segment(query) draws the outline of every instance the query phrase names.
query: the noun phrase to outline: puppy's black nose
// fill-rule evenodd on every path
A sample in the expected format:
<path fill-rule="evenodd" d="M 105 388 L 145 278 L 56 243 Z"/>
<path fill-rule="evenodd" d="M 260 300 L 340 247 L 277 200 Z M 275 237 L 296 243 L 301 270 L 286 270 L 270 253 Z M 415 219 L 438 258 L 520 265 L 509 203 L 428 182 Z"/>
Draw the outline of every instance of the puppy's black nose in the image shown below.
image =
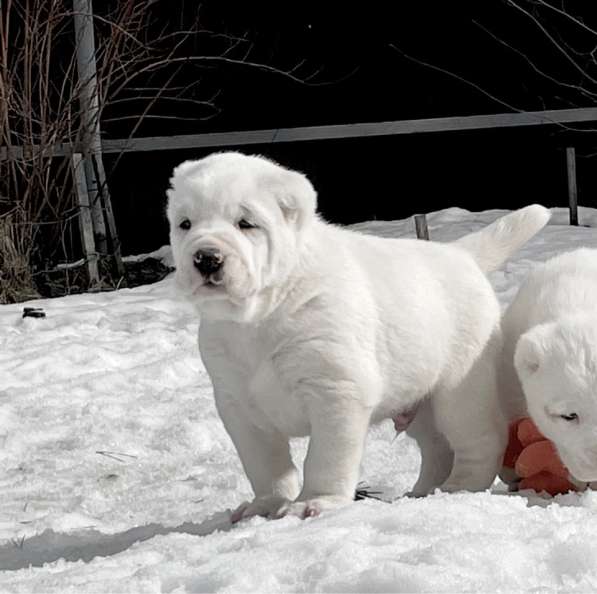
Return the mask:
<path fill-rule="evenodd" d="M 224 258 L 222 254 L 218 249 L 212 248 L 205 248 L 200 250 L 199 250 L 194 254 L 193 261 L 194 265 L 201 274 L 206 277 L 218 271 L 222 266 Z"/>

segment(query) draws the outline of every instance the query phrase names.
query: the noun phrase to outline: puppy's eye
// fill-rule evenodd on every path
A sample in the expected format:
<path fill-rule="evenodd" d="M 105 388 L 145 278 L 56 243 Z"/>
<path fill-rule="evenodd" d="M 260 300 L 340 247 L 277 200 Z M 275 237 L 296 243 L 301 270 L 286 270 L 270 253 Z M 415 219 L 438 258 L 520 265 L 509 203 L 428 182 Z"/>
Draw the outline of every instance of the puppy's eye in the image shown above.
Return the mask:
<path fill-rule="evenodd" d="M 567 421 L 577 421 L 578 419 L 578 414 L 576 413 L 570 413 L 568 414 L 564 414 L 560 415 L 561 418 Z"/>
<path fill-rule="evenodd" d="M 191 223 L 189 219 L 184 219 L 180 222 L 179 227 L 180 229 L 185 230 L 189 230 L 191 227 Z"/>
<path fill-rule="evenodd" d="M 242 230 L 254 229 L 258 226 L 254 224 L 243 218 L 244 219 L 240 219 L 237 223 L 238 228 Z"/>

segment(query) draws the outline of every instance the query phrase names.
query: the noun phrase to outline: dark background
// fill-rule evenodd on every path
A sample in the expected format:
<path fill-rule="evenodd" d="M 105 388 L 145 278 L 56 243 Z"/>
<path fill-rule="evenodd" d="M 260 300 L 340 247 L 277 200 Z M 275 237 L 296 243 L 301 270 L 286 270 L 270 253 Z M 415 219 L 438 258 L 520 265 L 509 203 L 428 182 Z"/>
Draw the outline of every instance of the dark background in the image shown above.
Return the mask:
<path fill-rule="evenodd" d="M 593 106 L 595 98 L 574 88 L 554 83 L 536 72 L 537 68 L 570 85 L 584 85 L 588 80 L 575 70 L 532 20 L 506 0 L 467 2 L 371 2 L 359 4 L 207 1 L 203 3 L 159 0 L 152 4 L 156 23 L 186 24 L 197 18 L 205 32 L 184 49 L 189 56 L 224 55 L 232 60 L 190 63 L 183 75 L 187 81 L 197 77 L 196 97 L 211 102 L 207 106 L 159 105 L 167 119 L 151 119 L 139 129 L 137 136 L 163 135 L 409 119 Z M 242 151 L 263 154 L 308 174 L 319 193 L 320 212 L 330 221 L 344 224 L 368 219 L 392 219 L 452 206 L 476 210 L 517 207 L 533 202 L 562 207 L 567 202 L 565 146 L 577 146 L 580 205 L 595 206 L 594 133 L 554 126 L 461 132 L 433 133 L 388 137 L 232 147 Z M 125 254 L 149 251 L 167 243 L 164 194 L 172 168 L 184 159 L 204 157 L 211 149 L 149 152 L 106 157 L 111 192 Z M 530 1 L 520 0 L 516 4 L 535 15 L 556 40 L 574 47 L 578 61 L 591 73 L 594 66 L 588 53 L 597 43 L 597 39 L 571 21 Z M 597 12 L 593 2 L 566 2 L 570 15 L 595 28 Z M 127 137 L 126 125 L 108 123 L 103 126 L 106 138 Z M 237 62 L 242 61 L 269 65 L 279 73 Z M 445 70 L 469 81 L 463 82 Z"/>

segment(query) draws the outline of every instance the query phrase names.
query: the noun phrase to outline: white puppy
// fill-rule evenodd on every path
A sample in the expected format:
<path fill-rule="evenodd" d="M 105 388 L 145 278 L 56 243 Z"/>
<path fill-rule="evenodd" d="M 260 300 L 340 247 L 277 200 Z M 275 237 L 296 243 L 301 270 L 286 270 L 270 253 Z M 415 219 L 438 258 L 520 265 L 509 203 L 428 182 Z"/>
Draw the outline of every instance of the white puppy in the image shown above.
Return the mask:
<path fill-rule="evenodd" d="M 415 493 L 422 494 L 439 485 L 448 490 L 489 488 L 497 472 L 506 439 L 505 421 L 500 412 L 494 370 L 499 328 L 499 306 L 483 271 L 497 266 L 544 225 L 550 215 L 540 206 L 527 207 L 452 245 L 412 240 L 393 240 L 364 235 L 325 223 L 316 214 L 316 193 L 306 177 L 263 158 L 235 153 L 222 153 L 178 165 L 171 180 L 168 209 L 177 282 L 201 313 L 199 344 L 202 357 L 212 381 L 218 411 L 236 447 L 255 494 L 254 502 L 240 507 L 233 519 L 259 514 L 276 517 L 290 512 L 304 517 L 353 500 L 368 424 L 387 418 L 411 420 L 420 402 L 428 398 L 410 429 L 422 447 L 423 465 Z M 301 491 L 289 449 L 289 437 L 310 435 Z"/>
<path fill-rule="evenodd" d="M 505 313 L 503 321 L 504 343 L 500 391 L 509 419 L 527 416 L 527 411 L 541 432 L 554 443 L 563 462 L 577 481 L 587 482 L 597 480 L 597 249 L 580 249 L 556 257 L 536 267 L 524 282 L 514 300 Z"/>

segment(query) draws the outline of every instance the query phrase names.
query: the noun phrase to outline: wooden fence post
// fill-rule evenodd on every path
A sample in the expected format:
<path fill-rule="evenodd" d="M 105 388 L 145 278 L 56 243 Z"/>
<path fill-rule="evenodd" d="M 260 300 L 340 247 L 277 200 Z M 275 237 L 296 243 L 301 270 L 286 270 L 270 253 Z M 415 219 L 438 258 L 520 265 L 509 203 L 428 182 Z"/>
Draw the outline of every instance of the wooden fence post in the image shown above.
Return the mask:
<path fill-rule="evenodd" d="M 413 216 L 414 218 L 417 238 L 424 240 L 429 240 L 429 235 L 427 222 L 425 214 L 418 214 Z"/>
<path fill-rule="evenodd" d="M 77 67 L 79 78 L 79 91 L 81 118 L 82 142 L 84 149 L 84 165 L 90 199 L 92 217 L 97 247 L 101 254 L 108 254 L 108 237 L 104 215 L 105 211 L 111 238 L 117 272 L 120 277 L 124 276 L 124 267 L 122 261 L 119 241 L 116 228 L 102 160 L 102 146 L 99 116 L 100 116 L 97 82 L 96 52 L 94 34 L 92 0 L 72 0 L 76 43 Z"/>
<path fill-rule="evenodd" d="M 95 178 L 90 156 L 94 149 L 96 138 L 96 129 L 99 133 L 99 102 L 97 92 L 97 75 L 95 57 L 95 47 L 93 29 L 93 16 L 91 0 L 73 0 L 73 15 L 76 47 L 77 67 L 79 83 L 79 96 L 84 166 L 96 243 L 98 251 L 103 254 L 107 253 L 107 241 L 106 228 L 102 210 L 98 184 Z"/>
<path fill-rule="evenodd" d="M 117 274 L 121 278 L 125 277 L 125 267 L 122 259 L 121 248 L 117 230 L 108 187 L 107 184 L 105 171 L 101 154 L 91 156 L 94 167 L 94 173 L 98 188 L 99 194 L 103 200 L 106 219 L 112 243 L 112 248 Z"/>
<path fill-rule="evenodd" d="M 98 255 L 96 249 L 87 183 L 82 156 L 80 153 L 73 153 L 71 157 L 71 162 L 75 189 L 80 210 L 79 221 L 83 250 L 87 264 L 89 275 L 90 287 L 99 286 Z"/>
<path fill-rule="evenodd" d="M 575 148 L 573 147 L 569 147 L 566 149 L 567 167 L 568 189 L 569 215 L 570 225 L 578 226 L 578 212 L 577 189 L 576 161 Z"/>

